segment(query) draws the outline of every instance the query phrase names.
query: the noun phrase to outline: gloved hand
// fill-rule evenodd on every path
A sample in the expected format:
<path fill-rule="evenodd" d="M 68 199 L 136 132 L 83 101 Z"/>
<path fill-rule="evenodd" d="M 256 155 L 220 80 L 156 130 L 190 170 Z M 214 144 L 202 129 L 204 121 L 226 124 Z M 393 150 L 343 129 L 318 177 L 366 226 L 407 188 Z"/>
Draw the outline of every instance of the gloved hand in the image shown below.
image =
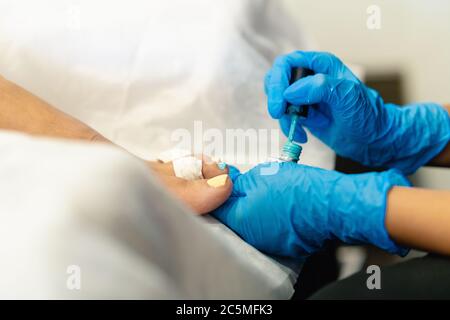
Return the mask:
<path fill-rule="evenodd" d="M 281 164 L 276 174 L 263 175 L 266 164 L 259 165 L 244 174 L 235 173 L 235 170 L 230 170 L 234 185 L 231 197 L 212 214 L 233 230 L 247 242 L 262 251 L 271 254 L 301 258 L 318 251 L 326 241 L 337 238 L 347 243 L 370 243 L 389 252 L 405 255 L 407 250 L 395 244 L 389 237 L 385 227 L 385 211 L 388 191 L 395 185 L 408 186 L 408 181 L 394 169 L 386 172 L 348 175 L 332 171 L 287 162 Z"/>
<path fill-rule="evenodd" d="M 365 86 L 338 58 L 330 53 L 297 51 L 277 58 L 271 70 L 266 74 L 265 89 L 268 99 L 268 109 L 272 117 L 280 120 L 282 130 L 287 136 L 290 125 L 290 116 L 285 114 L 286 102 L 296 105 L 313 105 L 307 118 L 300 121 L 295 133 L 295 140 L 301 143 L 306 141 L 306 135 L 303 126 L 334 150 L 339 155 L 350 158 L 367 166 L 378 167 L 396 168 L 409 175 L 438 155 L 450 141 L 450 118 L 448 113 L 442 106 L 432 103 L 413 104 L 400 108 L 392 104 L 386 104 L 377 92 Z M 299 67 L 313 70 L 315 75 L 302 78 L 289 86 L 290 70 Z"/>

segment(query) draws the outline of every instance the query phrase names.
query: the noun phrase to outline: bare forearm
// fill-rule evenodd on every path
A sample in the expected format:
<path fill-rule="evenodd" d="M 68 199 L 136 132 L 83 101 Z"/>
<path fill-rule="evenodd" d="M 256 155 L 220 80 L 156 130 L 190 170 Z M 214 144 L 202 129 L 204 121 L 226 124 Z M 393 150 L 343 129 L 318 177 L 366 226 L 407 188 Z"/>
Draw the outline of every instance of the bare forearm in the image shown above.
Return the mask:
<path fill-rule="evenodd" d="M 441 166 L 446 167 L 450 167 L 450 144 L 448 144 L 441 153 L 434 158 L 430 163 L 430 165 Z M 444 107 L 449 113 L 450 115 L 450 104 L 446 105 L 444 105 Z"/>
<path fill-rule="evenodd" d="M 60 111 L 41 99 L 32 94 L 19 86 L 5 79 L 0 76 L 0 129 L 12 130 L 19 131 L 35 135 L 40 135 L 61 138 L 82 140 L 112 143 L 96 131 L 78 120 Z M 148 162 L 150 167 L 156 172 L 160 172 L 163 167 L 157 163 L 152 162 Z"/>
<path fill-rule="evenodd" d="M 447 255 L 450 255 L 450 191 L 442 191 L 413 188 L 394 187 L 389 193 L 386 217 L 386 227 L 391 238 L 400 244 L 415 248 Z"/>
<path fill-rule="evenodd" d="M 108 141 L 103 137 L 97 132 L 80 121 L 58 110 L 39 98 L 30 93 L 17 85 L 5 79 L 0 76 L 0 129 L 14 130 L 39 135 L 72 139 L 78 139 L 94 141 Z"/>

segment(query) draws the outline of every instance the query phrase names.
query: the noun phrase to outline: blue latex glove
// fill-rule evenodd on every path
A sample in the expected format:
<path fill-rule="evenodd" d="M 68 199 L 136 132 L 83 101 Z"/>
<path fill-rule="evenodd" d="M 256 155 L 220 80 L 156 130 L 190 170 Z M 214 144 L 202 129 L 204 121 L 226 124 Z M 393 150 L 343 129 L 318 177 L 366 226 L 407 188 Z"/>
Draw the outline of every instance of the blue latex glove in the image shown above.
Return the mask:
<path fill-rule="evenodd" d="M 349 175 L 293 163 L 286 162 L 281 164 L 276 174 L 268 175 L 261 175 L 268 164 L 258 165 L 245 174 L 233 173 L 234 186 L 232 195 L 222 206 L 213 212 L 214 216 L 227 225 L 246 241 L 261 251 L 271 254 L 301 258 L 318 251 L 324 245 L 325 241 L 337 238 L 347 243 L 370 243 L 389 252 L 404 255 L 408 250 L 395 244 L 389 237 L 385 227 L 385 213 L 387 192 L 394 185 L 409 186 L 408 181 L 394 169 L 386 172 Z"/>
<path fill-rule="evenodd" d="M 296 52 L 277 58 L 271 70 L 266 74 L 265 89 L 268 99 L 268 109 L 272 117 L 280 120 L 282 130 L 287 136 L 290 125 L 290 116 L 285 114 L 286 102 L 296 105 L 313 105 L 307 118 L 300 121 L 295 133 L 295 140 L 301 143 L 306 141 L 306 135 L 303 126 L 308 128 L 311 132 L 340 155 L 373 167 L 396 168 L 409 175 L 428 162 L 443 150 L 450 140 L 450 118 L 448 113 L 442 106 L 432 103 L 413 104 L 400 108 L 392 104 L 385 104 L 377 92 L 365 86 L 341 61 L 332 54 L 320 52 Z M 290 70 L 298 67 L 314 70 L 315 75 L 302 78 L 289 86 Z"/>

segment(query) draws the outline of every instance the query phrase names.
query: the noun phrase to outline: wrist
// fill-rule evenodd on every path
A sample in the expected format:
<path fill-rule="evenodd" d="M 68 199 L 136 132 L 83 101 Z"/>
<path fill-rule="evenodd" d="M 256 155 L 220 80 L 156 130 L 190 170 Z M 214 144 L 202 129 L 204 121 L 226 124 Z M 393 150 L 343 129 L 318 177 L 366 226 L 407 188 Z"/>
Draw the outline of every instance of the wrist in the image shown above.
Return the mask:
<path fill-rule="evenodd" d="M 382 119 L 384 125 L 384 129 L 377 137 L 376 141 L 370 144 L 368 148 L 368 154 L 372 161 L 369 165 L 398 169 L 404 174 L 412 174 L 419 168 L 429 162 L 439 154 L 446 146 L 450 138 L 450 118 L 448 112 L 440 105 L 433 103 L 423 103 L 419 104 L 413 104 L 401 107 L 391 104 L 385 104 L 383 108 Z"/>
<path fill-rule="evenodd" d="M 409 182 L 400 174 L 395 170 L 390 170 L 385 172 L 348 175 L 343 175 L 332 191 L 330 206 L 330 219 L 329 224 L 333 235 L 344 242 L 351 244 L 356 244 L 369 243 L 391 253 L 402 255 L 406 254 L 408 250 L 397 245 L 390 237 L 386 229 L 385 221 L 388 193 L 395 185 L 406 186 L 410 186 Z"/>

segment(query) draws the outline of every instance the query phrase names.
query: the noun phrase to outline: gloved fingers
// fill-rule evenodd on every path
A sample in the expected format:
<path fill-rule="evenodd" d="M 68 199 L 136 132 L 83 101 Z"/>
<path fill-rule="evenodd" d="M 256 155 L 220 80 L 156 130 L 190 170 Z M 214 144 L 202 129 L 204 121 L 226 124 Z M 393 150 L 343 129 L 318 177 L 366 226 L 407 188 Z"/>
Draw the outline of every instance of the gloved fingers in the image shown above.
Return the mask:
<path fill-rule="evenodd" d="M 234 166 L 230 165 L 227 165 L 228 169 L 228 173 L 232 181 L 235 182 L 236 180 L 241 174 L 240 170 Z"/>
<path fill-rule="evenodd" d="M 239 209 L 242 203 L 240 198 L 246 197 L 246 188 L 248 188 L 248 182 L 245 175 L 239 174 L 233 182 L 233 187 L 232 192 L 230 196 L 225 203 L 224 203 L 219 207 L 215 209 L 212 213 L 216 218 L 226 225 L 230 227 L 235 231 L 238 231 L 235 229 L 240 227 L 240 223 L 237 222 L 243 217 L 241 216 L 247 214 L 246 210 Z M 237 168 L 230 166 L 230 178 L 236 172 Z M 247 199 L 243 199 L 244 203 L 247 203 Z"/>
<path fill-rule="evenodd" d="M 294 105 L 309 105 L 325 103 L 335 108 L 340 106 L 340 103 L 336 103 L 336 99 L 344 99 L 349 96 L 346 94 L 353 89 L 356 83 L 343 79 L 337 79 L 324 74 L 316 74 L 298 80 L 286 89 L 284 93 L 284 98 L 290 103 Z M 345 92 L 341 93 L 343 88 Z"/>
<path fill-rule="evenodd" d="M 299 143 L 306 143 L 307 141 L 307 135 L 303 127 L 299 124 L 297 124 L 297 125 L 294 132 L 294 141 L 298 142 Z M 284 135 L 287 136 L 289 135 L 292 115 L 285 114 L 281 119 L 279 119 L 280 126 Z"/>
<path fill-rule="evenodd" d="M 325 106 L 315 105 L 309 107 L 309 109 L 307 117 L 300 117 L 299 119 L 299 123 L 304 126 L 310 129 L 318 129 L 325 128 L 329 127 L 331 121 L 329 117 L 323 108 L 327 108 Z"/>
<path fill-rule="evenodd" d="M 351 71 L 339 58 L 332 54 L 327 52 L 303 51 L 294 51 L 286 56 L 286 61 L 290 68 L 303 68 L 311 70 L 315 73 L 321 73 L 326 74 L 332 77 L 339 78 L 343 78 L 355 81 L 359 81 L 355 75 Z"/>
<path fill-rule="evenodd" d="M 268 100 L 268 109 L 271 116 L 276 119 L 281 118 L 285 112 L 286 108 L 286 102 L 284 92 L 289 86 L 292 68 L 303 68 L 312 70 L 315 74 L 324 74 L 337 79 L 344 79 L 359 83 L 360 81 L 342 61 L 331 53 L 324 52 L 304 51 L 295 51 L 289 54 L 277 57 L 272 67 L 266 75 L 264 87 Z"/>
<path fill-rule="evenodd" d="M 273 118 L 278 119 L 282 117 L 285 112 L 286 106 L 286 102 L 283 96 L 284 91 L 289 85 L 289 81 L 291 74 L 291 69 L 287 61 L 285 56 L 279 56 L 275 61 L 271 69 L 266 76 L 265 89 L 268 101 L 268 109 L 269 113 Z"/>
<path fill-rule="evenodd" d="M 231 196 L 226 202 L 212 212 L 212 215 L 215 217 L 224 224 L 228 226 L 233 229 L 234 226 L 235 228 L 235 222 L 236 218 L 235 217 L 237 213 L 236 209 L 235 208 L 239 199 Z"/>

